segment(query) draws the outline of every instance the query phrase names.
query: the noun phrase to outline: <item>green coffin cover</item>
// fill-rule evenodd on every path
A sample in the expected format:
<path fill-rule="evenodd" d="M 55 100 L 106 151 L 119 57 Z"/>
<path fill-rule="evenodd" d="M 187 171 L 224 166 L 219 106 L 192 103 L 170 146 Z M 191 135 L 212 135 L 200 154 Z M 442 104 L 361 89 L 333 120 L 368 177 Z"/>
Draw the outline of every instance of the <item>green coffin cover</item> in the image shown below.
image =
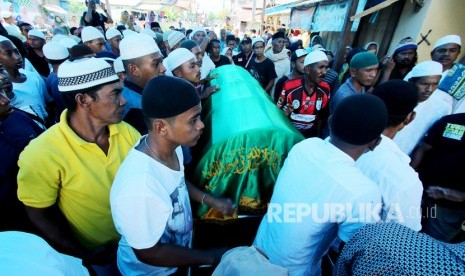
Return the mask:
<path fill-rule="evenodd" d="M 194 180 L 202 189 L 215 196 L 231 198 L 238 205 L 240 214 L 251 214 L 264 213 L 272 194 L 274 185 L 280 170 L 288 153 L 293 146 L 304 139 L 287 118 L 276 106 L 257 81 L 245 70 L 241 67 L 233 65 L 226 65 L 216 69 L 211 73 L 218 75 L 212 82 L 220 87 L 219 91 L 211 95 L 203 104 L 202 118 L 205 125 L 204 132 L 198 146 L 194 152 L 194 159 L 199 160 L 194 172 Z M 207 206 L 203 205 L 198 208 L 197 215 L 204 218 L 218 218 Z"/>

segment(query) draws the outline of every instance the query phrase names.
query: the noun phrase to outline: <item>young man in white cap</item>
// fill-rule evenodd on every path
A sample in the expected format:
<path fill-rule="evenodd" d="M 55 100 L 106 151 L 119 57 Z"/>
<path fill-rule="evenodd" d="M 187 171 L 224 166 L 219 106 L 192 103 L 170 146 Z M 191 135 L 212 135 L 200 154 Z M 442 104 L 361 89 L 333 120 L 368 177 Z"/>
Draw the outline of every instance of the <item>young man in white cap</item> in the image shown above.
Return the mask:
<path fill-rule="evenodd" d="M 387 112 L 384 103 L 378 98 L 371 95 L 363 94 L 346 97 L 336 109 L 330 120 L 331 135 L 328 139 L 310 138 L 295 145 L 290 151 L 278 176 L 268 210 L 259 227 L 255 240 L 254 245 L 268 257 L 271 263 L 285 267 L 289 270 L 289 275 L 320 275 L 322 259 L 337 238 L 346 243 L 356 231 L 367 223 L 376 223 L 379 219 L 378 213 L 381 207 L 381 197 L 378 187 L 355 167 L 355 161 L 367 151 L 374 150 L 380 141 L 380 136 L 387 124 Z"/>
<path fill-rule="evenodd" d="M 290 67 L 289 50 L 284 47 L 285 36 L 284 32 L 276 32 L 272 38 L 272 48 L 265 53 L 265 56 L 271 60 L 274 64 L 275 70 L 277 76 L 275 80 L 274 84 L 270 92 L 270 96 L 272 97 L 272 100 L 274 100 L 274 94 L 276 82 L 282 77 L 290 73 Z"/>
<path fill-rule="evenodd" d="M 305 49 L 297 49 L 291 56 L 290 61 L 291 59 L 291 73 L 280 78 L 276 83 L 275 92 L 274 96 L 275 102 L 277 102 L 281 94 L 285 92 L 285 98 L 290 91 L 290 89 L 297 87 L 301 85 L 301 80 L 297 80 L 303 77 L 304 71 L 304 60 L 308 53 Z"/>
<path fill-rule="evenodd" d="M 252 39 L 252 49 L 254 53 L 254 57 L 245 69 L 258 81 L 266 93 L 270 93 L 271 90 L 274 84 L 274 81 L 277 77 L 274 64 L 271 60 L 266 57 L 264 53 L 265 47 L 265 43 L 263 39 L 259 37 Z"/>
<path fill-rule="evenodd" d="M 44 45 L 43 49 L 44 55 L 49 64 L 52 66 L 52 70 L 46 80 L 46 86 L 49 93 L 53 98 L 55 102 L 55 122 L 59 122 L 59 119 L 62 112 L 66 107 L 61 97 L 58 87 L 58 72 L 59 66 L 69 58 L 69 52 L 67 48 L 58 42 L 51 41 Z"/>
<path fill-rule="evenodd" d="M 381 219 L 386 222 L 396 222 L 406 226 L 416 231 L 421 231 L 421 202 L 423 191 L 423 187 L 418 175 L 410 165 L 410 158 L 400 150 L 393 140 L 398 131 L 415 119 L 415 114 L 414 109 L 418 102 L 418 93 L 417 89 L 413 84 L 400 80 L 391 80 L 377 87 L 372 94 L 378 97 L 385 103 L 388 114 L 388 123 L 381 136 L 382 139 L 379 145 L 373 150 L 363 155 L 356 161 L 356 165 L 362 172 L 367 177 L 377 184 L 381 192 L 383 207 L 381 214 Z"/>
<path fill-rule="evenodd" d="M 452 108 L 452 113 L 461 113 L 465 112 L 465 95 L 463 85 L 456 85 L 458 80 L 463 78 L 465 71 L 465 67 L 459 63 L 455 63 L 461 51 L 461 38 L 457 35 L 448 35 L 439 39 L 435 44 L 434 49 L 431 53 L 431 57 L 433 61 L 437 61 L 443 65 L 443 74 L 440 83 L 438 87 L 440 91 L 446 93 L 438 93 Z"/>
<path fill-rule="evenodd" d="M 442 91 L 436 91 L 442 75 L 442 66 L 440 63 L 433 61 L 425 61 L 415 66 L 409 74 L 409 78 L 407 81 L 413 84 L 417 87 L 419 95 L 419 101 L 414 110 L 416 115 L 414 120 L 397 133 L 393 140 L 405 154 L 410 155 L 418 144 L 419 144 L 430 127 L 438 120 L 444 116 L 450 114 L 452 110 L 451 106 L 444 101 L 440 99 Z"/>
<path fill-rule="evenodd" d="M 194 28 L 189 37 L 193 41 L 198 45 L 200 49 L 200 53 L 202 54 L 201 65 L 199 65 L 201 69 L 201 80 L 207 78 L 211 71 L 215 69 L 215 65 L 208 55 L 206 54 L 206 50 L 210 41 L 217 38 L 216 34 L 211 30 L 208 34 L 203 26 L 199 26 Z M 196 59 L 200 60 L 199 58 Z"/>
<path fill-rule="evenodd" d="M 180 32 L 176 31 L 174 31 L 169 35 L 168 40 L 168 44 L 170 51 L 170 52 L 178 48 L 182 42 L 186 41 L 186 39 L 185 35 Z"/>
<path fill-rule="evenodd" d="M 4 67 L 13 85 L 13 89 L 15 96 L 11 101 L 11 105 L 32 115 L 37 117 L 36 120 L 41 126 L 48 125 L 46 121 L 48 116 L 47 109 L 47 104 L 53 102 L 53 98 L 48 94 L 44 80 L 38 73 L 27 71 L 22 68 L 24 60 L 15 46 L 11 41 L 4 37 L 0 36 L 0 62 Z"/>
<path fill-rule="evenodd" d="M 327 69 L 328 63 L 327 57 L 325 53 L 321 51 L 313 51 L 306 56 L 304 60 L 304 74 L 300 81 L 300 86 L 291 87 L 287 94 L 282 92 L 277 103 L 278 108 L 282 109 L 286 116 L 288 116 L 293 124 L 306 138 L 311 137 L 318 137 L 321 127 L 320 114 L 327 106 L 329 102 L 329 85 L 323 81 Z"/>
<path fill-rule="evenodd" d="M 124 120 L 143 133 L 147 132 L 142 118 L 141 107 L 141 102 L 142 92 L 147 82 L 152 78 L 160 75 L 164 75 L 166 70 L 162 63 L 163 57 L 158 47 L 152 38 L 143 34 L 135 34 L 124 38 L 120 44 L 120 56 L 123 62 L 126 74 L 126 78 L 124 82 L 123 95 L 127 101 L 124 112 Z"/>
<path fill-rule="evenodd" d="M 193 221 L 190 200 L 208 205 L 224 215 L 232 215 L 235 211 L 231 200 L 215 198 L 203 192 L 185 179 L 181 146 L 191 147 L 197 144 L 204 126 L 200 119 L 201 107 L 200 98 L 193 85 L 182 79 L 168 76 L 161 76 L 150 80 L 143 91 L 142 106 L 145 121 L 149 130 L 148 134 L 142 138 L 129 153 L 118 172 L 111 190 L 110 199 L 112 213 L 117 230 L 122 236 L 118 250 L 118 265 L 122 275 L 181 275 L 189 265 L 213 265 L 218 264 L 225 249 L 196 250 L 190 248 L 192 239 Z"/>
<path fill-rule="evenodd" d="M 196 57 L 199 68 L 200 66 L 201 78 L 201 82 L 202 84 L 211 80 L 214 76 L 210 76 L 210 72 L 215 69 L 215 65 L 208 55 L 205 54 L 200 47 L 195 41 L 191 40 L 185 40 L 180 46 L 181 48 L 185 48 L 191 51 Z"/>
<path fill-rule="evenodd" d="M 369 52 L 362 52 L 353 56 L 350 62 L 349 66 L 350 78 L 347 79 L 345 83 L 341 85 L 337 91 L 332 91 L 332 96 L 330 106 L 332 111 L 340 101 L 344 98 L 350 95 L 358 94 L 362 94 L 366 93 L 365 87 L 368 87 L 374 84 L 377 75 L 379 63 L 377 57 L 373 53 Z"/>
<path fill-rule="evenodd" d="M 108 63 L 102 59 L 92 58 L 84 58 L 73 61 L 66 61 L 59 68 L 58 74 L 60 91 L 67 108 L 61 115 L 60 122 L 49 129 L 31 143 L 21 154 L 18 162 L 20 169 L 18 175 L 18 197 L 24 204 L 29 217 L 44 238 L 58 251 L 81 258 L 88 264 L 92 264 L 98 275 L 114 275 L 118 272 L 115 264 L 118 236 L 111 215 L 109 198 L 111 185 L 117 170 L 129 151 L 141 135 L 127 124 L 121 122 L 125 103 L 121 93 L 122 88 L 115 73 Z"/>
<path fill-rule="evenodd" d="M 106 32 L 105 34 L 107 42 L 110 44 L 111 52 L 113 53 L 118 57 L 120 54 L 120 50 L 119 45 L 122 39 L 122 35 L 121 32 L 114 28 L 109 28 Z"/>
<path fill-rule="evenodd" d="M 28 32 L 28 39 L 29 45 L 26 46 L 28 53 L 27 57 L 32 64 L 41 76 L 47 78 L 50 73 L 50 69 L 47 61 L 44 55 L 43 51 L 43 47 L 46 43 L 45 39 L 45 35 L 39 30 L 33 29 Z"/>
<path fill-rule="evenodd" d="M 101 32 L 96 28 L 91 26 L 86 26 L 88 27 L 84 27 L 81 33 L 81 36 L 83 44 L 86 45 L 91 48 L 96 55 L 102 51 L 106 50 L 105 45 L 105 39 L 103 33 Z"/>
<path fill-rule="evenodd" d="M 378 84 L 381 84 L 389 80 L 396 79 L 404 79 L 408 73 L 412 70 L 416 63 L 418 58 L 417 53 L 417 49 L 418 47 L 414 40 L 410 38 L 403 38 L 396 47 L 393 54 L 392 58 L 389 60 L 387 62 L 381 73 L 381 77 Z"/>

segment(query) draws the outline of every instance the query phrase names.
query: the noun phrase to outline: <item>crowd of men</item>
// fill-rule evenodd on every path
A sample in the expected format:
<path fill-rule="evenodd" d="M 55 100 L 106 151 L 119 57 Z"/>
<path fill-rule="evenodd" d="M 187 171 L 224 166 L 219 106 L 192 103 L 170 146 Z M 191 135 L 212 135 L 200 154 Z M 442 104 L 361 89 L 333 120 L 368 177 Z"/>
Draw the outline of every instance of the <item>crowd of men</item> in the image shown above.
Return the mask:
<path fill-rule="evenodd" d="M 340 253 L 343 248 L 353 248 L 351 237 L 366 224 L 395 221 L 392 227 L 406 227 L 415 232 L 421 231 L 439 241 L 464 245 L 465 193 L 460 171 L 465 163 L 465 96 L 450 87 L 457 73 L 465 71 L 456 61 L 461 51 L 461 38 L 456 35 L 447 35 L 437 41 L 431 54 L 431 59 L 417 64 L 417 46 L 411 38 L 400 40 L 391 59 L 380 62 L 377 56 L 377 43 L 367 43 L 365 49 L 348 47 L 346 64 L 339 74 L 329 67 L 330 55 L 320 44 L 305 48 L 286 45 L 286 32 L 279 31 L 266 37 L 238 38 L 221 29 L 220 37 L 200 26 L 187 31 L 173 29 L 163 33 L 157 24 L 149 24 L 139 32 L 121 28 L 101 29 L 107 17 L 97 14 L 93 1 L 84 17 L 85 25 L 76 36 L 57 33 L 46 43 L 45 33 L 27 28 L 25 43 L 0 27 L 0 148 L 2 153 L 0 176 L 1 231 L 19 231 L 32 233 L 43 238 L 61 261 L 76 264 L 76 258 L 64 258 L 61 254 L 78 257 L 89 271 L 98 275 L 185 275 L 187 267 L 231 262 L 225 248 L 199 250 L 191 248 L 193 220 L 190 201 L 207 205 L 226 216 L 238 211 L 231 199 L 214 197 L 185 178 L 184 169 L 190 162 L 190 148 L 196 145 L 204 128 L 201 116 L 202 103 L 214 93 L 222 93 L 221 88 L 209 82 L 216 77 L 211 72 L 218 67 L 233 64 L 247 70 L 274 103 L 305 138 L 290 151 L 278 176 L 268 210 L 259 227 L 253 246 L 268 259 L 262 266 L 277 265 L 294 275 L 318 275 L 322 273 L 322 259 L 330 252 Z M 5 269 L 32 271 L 37 267 L 50 265 L 39 260 L 33 265 L 24 267 L 13 249 L 8 256 L 13 259 Z M 346 249 L 336 269 L 350 273 L 351 258 L 359 257 L 356 250 Z M 465 265 L 464 255 L 447 264 L 463 272 Z M 24 233 L 24 241 L 17 239 L 18 249 L 32 239 Z"/>

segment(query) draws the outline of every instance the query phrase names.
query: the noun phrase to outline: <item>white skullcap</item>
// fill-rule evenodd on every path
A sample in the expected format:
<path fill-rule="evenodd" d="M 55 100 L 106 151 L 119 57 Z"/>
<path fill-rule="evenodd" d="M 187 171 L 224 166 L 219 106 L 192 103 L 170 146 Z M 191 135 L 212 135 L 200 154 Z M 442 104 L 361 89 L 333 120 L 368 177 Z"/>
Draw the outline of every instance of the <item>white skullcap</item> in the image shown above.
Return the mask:
<path fill-rule="evenodd" d="M 307 65 L 322 61 L 328 61 L 327 55 L 322 51 L 318 50 L 317 50 L 309 53 L 306 57 L 304 61 L 304 66 L 308 66 Z"/>
<path fill-rule="evenodd" d="M 78 45 L 81 41 L 82 40 L 78 37 L 74 35 L 69 35 L 68 37 L 72 39 L 78 43 Z"/>
<path fill-rule="evenodd" d="M 66 61 L 59 66 L 58 75 L 58 90 L 63 93 L 69 92 L 73 93 L 87 91 L 94 89 L 100 86 L 118 81 L 118 78 L 111 66 L 103 59 L 91 57 L 92 58 L 84 58 L 71 61 Z"/>
<path fill-rule="evenodd" d="M 166 59 L 167 61 L 168 68 L 172 71 L 180 66 L 186 62 L 191 60 L 192 59 L 196 60 L 195 56 L 192 52 L 187 49 L 183 48 L 178 48 L 171 52 Z"/>
<path fill-rule="evenodd" d="M 0 35 L 0 42 L 6 41 L 10 41 L 11 43 L 11 40 L 4 36 Z"/>
<path fill-rule="evenodd" d="M 416 77 L 433 76 L 441 76 L 442 74 L 443 68 L 442 64 L 434 61 L 425 61 L 416 65 L 412 70 L 410 74 L 411 79 L 412 78 Z"/>
<path fill-rule="evenodd" d="M 438 40 L 434 46 L 434 50 L 435 49 L 438 47 L 442 46 L 446 44 L 452 43 L 459 44 L 457 45 L 461 46 L 461 40 L 460 36 L 456 35 L 448 35 L 438 39 Z"/>
<path fill-rule="evenodd" d="M 252 44 L 252 49 L 254 45 L 256 42 L 263 42 L 265 45 L 265 42 L 263 38 L 259 37 L 255 37 L 254 39 L 253 37 Z"/>
<path fill-rule="evenodd" d="M 138 33 L 129 29 L 125 29 L 124 31 L 123 29 L 123 36 L 125 37 L 130 36 L 135 34 L 139 34 Z"/>
<path fill-rule="evenodd" d="M 204 34 L 207 35 L 206 29 L 201 25 L 196 27 L 192 30 L 192 31 L 189 37 L 191 40 L 194 37 L 195 33 L 200 32 L 206 33 Z"/>
<path fill-rule="evenodd" d="M 175 30 L 169 30 L 163 33 L 163 42 L 168 41 L 168 39 L 169 35 Z"/>
<path fill-rule="evenodd" d="M 6 10 L 2 10 L 4 11 L 1 11 L 1 14 L 2 18 L 8 18 L 13 16 L 13 15 L 10 11 Z"/>
<path fill-rule="evenodd" d="M 51 40 L 51 41 L 58 42 L 62 39 L 67 37 L 66 36 L 61 34 L 57 34 L 53 36 Z"/>
<path fill-rule="evenodd" d="M 156 37 L 157 37 L 155 32 L 150 29 L 143 29 L 140 33 L 140 34 L 144 34 L 148 35 L 154 39 L 156 39 Z"/>
<path fill-rule="evenodd" d="M 121 57 L 118 57 L 118 58 L 114 60 L 113 67 L 114 65 L 114 70 L 116 73 L 125 72 L 124 66 L 122 61 Z"/>
<path fill-rule="evenodd" d="M 155 53 L 160 52 L 159 48 L 153 39 L 147 35 L 143 34 L 135 34 L 123 38 L 119 45 L 120 49 L 120 55 L 123 60 L 127 60 L 136 58 L 144 56 Z"/>
<path fill-rule="evenodd" d="M 33 29 L 28 32 L 28 36 L 34 36 L 40 38 L 44 40 L 46 39 L 45 35 L 41 31 L 34 29 Z"/>
<path fill-rule="evenodd" d="M 81 36 L 83 44 L 85 42 L 91 41 L 97 39 L 101 39 L 99 38 L 105 39 L 103 34 L 96 28 L 91 26 L 87 26 L 82 29 Z"/>
<path fill-rule="evenodd" d="M 107 29 L 105 36 L 106 34 L 106 39 L 109 40 L 119 35 L 120 36 L 122 36 L 121 32 L 118 30 L 114 28 L 111 28 Z"/>
<path fill-rule="evenodd" d="M 50 60 L 61 60 L 65 59 L 69 57 L 69 52 L 65 46 L 64 46 L 59 42 L 50 41 L 43 46 L 43 52 L 46 58 Z"/>
<path fill-rule="evenodd" d="M 181 40 L 186 38 L 185 35 L 178 31 L 174 31 L 169 35 L 168 40 L 168 44 L 170 49 L 172 49 L 175 45 L 181 41 Z"/>
<path fill-rule="evenodd" d="M 57 42 L 59 43 L 68 49 L 69 49 L 78 44 L 74 39 L 67 37 L 61 39 Z"/>

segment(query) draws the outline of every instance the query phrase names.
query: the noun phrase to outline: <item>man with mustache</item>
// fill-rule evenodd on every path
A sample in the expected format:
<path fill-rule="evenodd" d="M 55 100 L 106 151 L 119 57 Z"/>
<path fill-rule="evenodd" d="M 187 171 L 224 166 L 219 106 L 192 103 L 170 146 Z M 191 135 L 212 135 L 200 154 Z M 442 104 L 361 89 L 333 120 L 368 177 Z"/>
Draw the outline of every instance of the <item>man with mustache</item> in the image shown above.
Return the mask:
<path fill-rule="evenodd" d="M 419 96 L 418 104 L 414 110 L 416 114 L 415 119 L 396 134 L 393 140 L 405 154 L 410 155 L 432 125 L 442 117 L 451 113 L 451 107 L 447 105 L 444 101 L 438 100 L 438 94 L 444 93 L 436 90 L 440 81 L 443 67 L 440 63 L 433 61 L 425 61 L 415 66 L 409 74 L 408 82 L 414 84 L 418 90 Z"/>
<path fill-rule="evenodd" d="M 72 61 L 67 61 L 60 65 L 58 73 L 59 89 L 67 108 L 61 115 L 60 121 L 30 143 L 21 154 L 19 158 L 18 189 L 18 198 L 25 204 L 27 214 L 42 236 L 59 252 L 79 257 L 94 268 L 98 275 L 116 275 L 116 250 L 119 237 L 112 220 L 109 201 L 110 189 L 117 170 L 129 151 L 140 137 L 139 133 L 127 124 L 121 122 L 126 101 L 121 94 L 122 89 L 117 76 L 109 64 L 104 59 L 90 58 L 83 58 Z"/>
<path fill-rule="evenodd" d="M 341 85 L 339 89 L 332 95 L 334 95 L 331 100 L 330 107 L 331 113 L 336 107 L 342 99 L 348 96 L 356 94 L 362 94 L 366 93 L 365 87 L 369 87 L 374 83 L 378 70 L 378 59 L 373 53 L 369 52 L 362 52 L 353 56 L 350 62 L 349 68 L 350 75 L 351 77 L 347 79 L 345 83 Z"/>
<path fill-rule="evenodd" d="M 389 80 L 396 79 L 404 79 L 406 75 L 410 72 L 415 65 L 418 59 L 417 52 L 418 45 L 410 38 L 403 38 L 400 42 L 396 47 L 394 51 L 393 56 L 390 60 L 388 60 L 386 65 L 382 72 L 381 77 L 378 84 L 381 84 Z"/>
<path fill-rule="evenodd" d="M 326 54 L 321 51 L 313 51 L 306 56 L 304 60 L 304 73 L 300 85 L 292 89 L 288 94 L 282 93 L 278 101 L 277 106 L 284 111 L 285 115 L 289 117 L 291 121 L 294 125 L 306 138 L 318 136 L 320 131 L 320 120 L 319 116 L 322 110 L 327 107 L 329 100 L 329 85 L 323 81 L 328 65 L 328 60 Z"/>

